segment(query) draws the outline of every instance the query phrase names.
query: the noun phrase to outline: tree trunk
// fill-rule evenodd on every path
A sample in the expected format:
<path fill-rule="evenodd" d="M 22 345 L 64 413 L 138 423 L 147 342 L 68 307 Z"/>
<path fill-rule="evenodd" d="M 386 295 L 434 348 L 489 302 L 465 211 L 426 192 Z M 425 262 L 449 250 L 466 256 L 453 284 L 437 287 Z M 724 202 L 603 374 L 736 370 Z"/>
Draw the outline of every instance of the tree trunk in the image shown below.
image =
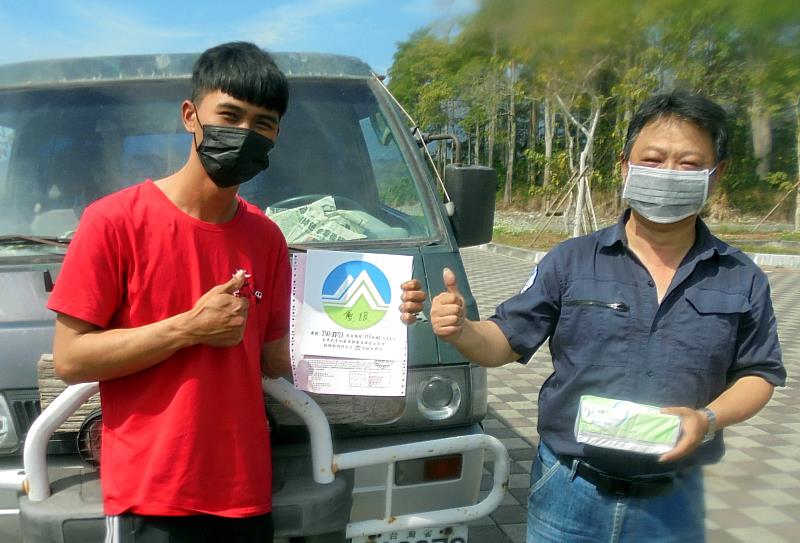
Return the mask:
<path fill-rule="evenodd" d="M 623 129 L 623 116 L 624 106 L 617 105 L 615 108 L 616 113 L 613 130 L 613 143 L 616 148 L 622 149 L 624 143 L 625 135 Z M 615 164 L 612 174 L 613 180 L 616 181 L 615 185 L 615 195 L 612 197 L 611 208 L 613 214 L 618 216 L 621 191 L 621 184 L 618 177 L 617 172 L 620 171 L 619 167 Z M 627 97 L 624 98 L 627 102 Z"/>
<path fill-rule="evenodd" d="M 480 165 L 480 141 L 481 143 L 480 134 L 480 123 L 479 120 L 476 124 L 475 147 L 475 154 L 474 165 Z"/>
<path fill-rule="evenodd" d="M 493 97 L 492 100 L 491 117 L 489 127 L 489 131 L 487 139 L 487 151 L 488 155 L 487 160 L 489 167 L 494 167 L 494 151 L 496 132 L 496 124 L 497 106 Z"/>
<path fill-rule="evenodd" d="M 543 179 L 543 186 L 548 186 L 551 182 L 551 164 L 553 148 L 553 143 L 555 127 L 555 111 L 553 107 L 549 96 L 546 96 L 544 102 L 544 133 L 545 157 Z"/>
<path fill-rule="evenodd" d="M 622 128 L 623 107 L 616 106 L 616 113 L 613 132 L 614 136 L 614 145 L 621 149 L 624 144 L 624 134 Z M 616 163 L 612 172 L 612 174 L 615 182 L 616 180 L 615 187 L 614 196 L 612 197 L 611 208 L 614 215 L 619 215 L 619 209 L 621 190 L 621 184 L 619 181 L 617 173 L 620 169 Z"/>
<path fill-rule="evenodd" d="M 583 215 L 585 205 L 586 183 L 584 175 L 580 174 L 577 187 L 578 191 L 576 200 L 576 204 L 572 236 L 573 238 L 582 235 Z M 580 167 L 581 171 L 585 165 L 585 152 L 581 152 L 580 157 Z"/>
<path fill-rule="evenodd" d="M 772 139 L 770 121 L 770 115 L 764 104 L 763 96 L 759 90 L 755 90 L 752 98 L 752 102 L 749 109 L 751 125 L 751 131 L 754 154 L 754 156 L 758 161 L 756 168 L 756 172 L 760 179 L 765 179 L 770 170 L 770 160 L 772 148 Z"/>
<path fill-rule="evenodd" d="M 449 101 L 449 124 L 452 128 L 452 132 L 458 140 L 459 137 L 455 129 L 456 125 L 456 104 L 454 100 Z M 452 163 L 460 165 L 463 163 L 463 157 L 456 154 L 457 146 L 453 143 L 451 146 L 452 159 Z M 457 149 L 460 151 L 460 144 Z"/>
<path fill-rule="evenodd" d="M 800 183 L 800 95 L 799 95 L 795 104 L 796 126 L 796 141 L 797 163 L 798 170 L 796 180 Z M 800 232 L 800 187 L 798 187 L 796 191 L 794 226 L 795 232 Z"/>
<path fill-rule="evenodd" d="M 622 145 L 624 145 L 628 129 L 629 128 L 633 113 L 631 107 L 630 98 L 626 97 L 625 102 L 625 109 L 623 119 L 623 124 L 621 134 L 621 139 Z M 617 196 L 614 203 L 614 214 L 619 215 L 623 206 L 623 200 L 622 195 L 623 195 L 625 179 L 622 179 L 621 172 L 621 167 L 619 167 L 617 171 L 619 172 L 620 180 L 617 191 Z"/>
<path fill-rule="evenodd" d="M 494 168 L 494 148 L 496 135 L 497 97 L 498 90 L 497 71 L 495 64 L 495 60 L 497 55 L 498 41 L 497 31 L 495 31 L 494 37 L 492 59 L 490 64 L 492 73 L 492 91 L 490 101 L 490 124 L 487 144 L 488 150 L 488 167 Z"/>
<path fill-rule="evenodd" d="M 564 115 L 564 133 L 567 139 L 568 149 L 568 155 L 570 171 L 571 175 L 575 173 L 575 162 L 574 153 L 575 143 L 570 122 L 566 115 Z"/>
<path fill-rule="evenodd" d="M 574 124 L 577 129 L 585 135 L 585 144 L 580 154 L 578 168 L 579 176 L 577 185 L 578 189 L 576 204 L 572 237 L 577 237 L 581 235 L 581 226 L 584 221 L 585 206 L 588 189 L 588 180 L 590 176 L 590 164 L 593 154 L 593 144 L 601 110 L 599 98 L 595 96 L 591 96 L 591 108 L 590 125 L 588 129 L 574 117 L 560 98 L 557 96 L 565 117 Z M 588 227 L 585 232 L 588 233 Z"/>
<path fill-rule="evenodd" d="M 537 106 L 536 101 L 532 99 L 531 102 L 531 109 L 530 126 L 528 146 L 529 150 L 528 171 L 529 185 L 532 189 L 536 184 L 536 166 L 535 157 L 536 141 L 538 136 L 537 117 Z"/>
<path fill-rule="evenodd" d="M 516 106 L 514 89 L 516 81 L 516 69 L 515 62 L 512 58 L 511 65 L 511 74 L 509 100 L 509 120 L 508 143 L 508 154 L 503 202 L 504 206 L 509 206 L 511 202 L 513 180 L 516 137 Z"/>
<path fill-rule="evenodd" d="M 581 133 L 579 125 L 570 125 L 567 118 L 566 123 L 572 132 L 572 139 L 573 147 L 572 151 L 574 156 L 571 157 L 573 171 L 580 171 L 579 165 Z"/>
<path fill-rule="evenodd" d="M 586 134 L 586 144 L 584 149 L 586 156 L 586 163 L 582 170 L 585 187 L 588 197 L 591 198 L 591 194 L 589 191 L 589 182 L 591 175 L 594 152 L 594 140 L 599 119 L 601 112 L 601 107 L 599 99 L 594 95 L 592 98 L 592 107 L 594 110 L 590 126 L 588 132 L 584 131 Z M 593 204 L 590 200 L 589 209 L 592 219 L 593 228 L 597 228 L 597 223 Z"/>

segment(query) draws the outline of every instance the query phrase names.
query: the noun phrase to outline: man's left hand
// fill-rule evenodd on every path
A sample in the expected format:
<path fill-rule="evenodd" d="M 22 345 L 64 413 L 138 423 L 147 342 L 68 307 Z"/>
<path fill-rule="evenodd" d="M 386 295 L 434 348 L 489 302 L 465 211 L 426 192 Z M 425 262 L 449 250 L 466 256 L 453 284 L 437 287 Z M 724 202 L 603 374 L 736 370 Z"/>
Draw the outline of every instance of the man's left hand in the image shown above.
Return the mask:
<path fill-rule="evenodd" d="M 679 439 L 674 448 L 662 455 L 659 459 L 660 462 L 668 462 L 675 461 L 695 451 L 701 444 L 708 427 L 708 420 L 704 412 L 685 407 L 668 407 L 660 409 L 663 414 L 676 415 L 680 417 L 681 421 L 681 430 Z"/>

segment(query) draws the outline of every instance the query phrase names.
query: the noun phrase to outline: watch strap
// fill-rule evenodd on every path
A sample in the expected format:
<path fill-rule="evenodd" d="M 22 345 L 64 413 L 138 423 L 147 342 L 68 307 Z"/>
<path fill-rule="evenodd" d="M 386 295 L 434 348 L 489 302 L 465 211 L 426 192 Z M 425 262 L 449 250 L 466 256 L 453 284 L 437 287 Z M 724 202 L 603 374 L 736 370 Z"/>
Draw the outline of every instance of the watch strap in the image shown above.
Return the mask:
<path fill-rule="evenodd" d="M 714 439 L 717 429 L 717 418 L 715 413 L 710 409 L 704 406 L 701 410 L 706 417 L 708 422 L 707 430 L 702 440 L 702 443 L 706 443 L 711 441 Z"/>

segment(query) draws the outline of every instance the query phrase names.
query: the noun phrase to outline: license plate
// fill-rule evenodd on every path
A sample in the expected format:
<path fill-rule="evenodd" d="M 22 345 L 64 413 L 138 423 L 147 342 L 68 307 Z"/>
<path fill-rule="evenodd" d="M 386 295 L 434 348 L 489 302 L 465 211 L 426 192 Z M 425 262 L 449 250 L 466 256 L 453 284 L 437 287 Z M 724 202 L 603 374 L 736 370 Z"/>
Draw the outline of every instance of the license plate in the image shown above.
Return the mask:
<path fill-rule="evenodd" d="M 351 539 L 352 543 L 467 543 L 468 539 L 467 527 L 462 525 L 458 525 L 449 527 L 406 530 L 401 530 L 383 533 L 375 536 L 358 537 Z"/>

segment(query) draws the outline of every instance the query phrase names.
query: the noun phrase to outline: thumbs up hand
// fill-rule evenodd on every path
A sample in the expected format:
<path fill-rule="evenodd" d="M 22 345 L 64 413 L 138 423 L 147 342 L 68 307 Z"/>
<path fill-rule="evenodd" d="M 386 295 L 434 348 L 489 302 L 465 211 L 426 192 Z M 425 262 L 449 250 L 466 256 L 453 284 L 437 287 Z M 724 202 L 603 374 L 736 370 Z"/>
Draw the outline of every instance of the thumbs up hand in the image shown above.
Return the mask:
<path fill-rule="evenodd" d="M 457 341 L 463 331 L 465 315 L 464 308 L 464 299 L 458 288 L 455 274 L 448 268 L 443 269 L 443 281 L 446 290 L 433 298 L 430 313 L 433 330 L 436 335 L 445 341 L 452 342 Z"/>
<path fill-rule="evenodd" d="M 191 333 L 195 338 L 196 342 L 218 347 L 227 347 L 236 345 L 242 340 L 247 320 L 249 301 L 234 295 L 243 285 L 245 280 L 244 272 L 240 270 L 227 282 L 213 287 L 200 298 L 190 312 L 191 316 Z"/>

